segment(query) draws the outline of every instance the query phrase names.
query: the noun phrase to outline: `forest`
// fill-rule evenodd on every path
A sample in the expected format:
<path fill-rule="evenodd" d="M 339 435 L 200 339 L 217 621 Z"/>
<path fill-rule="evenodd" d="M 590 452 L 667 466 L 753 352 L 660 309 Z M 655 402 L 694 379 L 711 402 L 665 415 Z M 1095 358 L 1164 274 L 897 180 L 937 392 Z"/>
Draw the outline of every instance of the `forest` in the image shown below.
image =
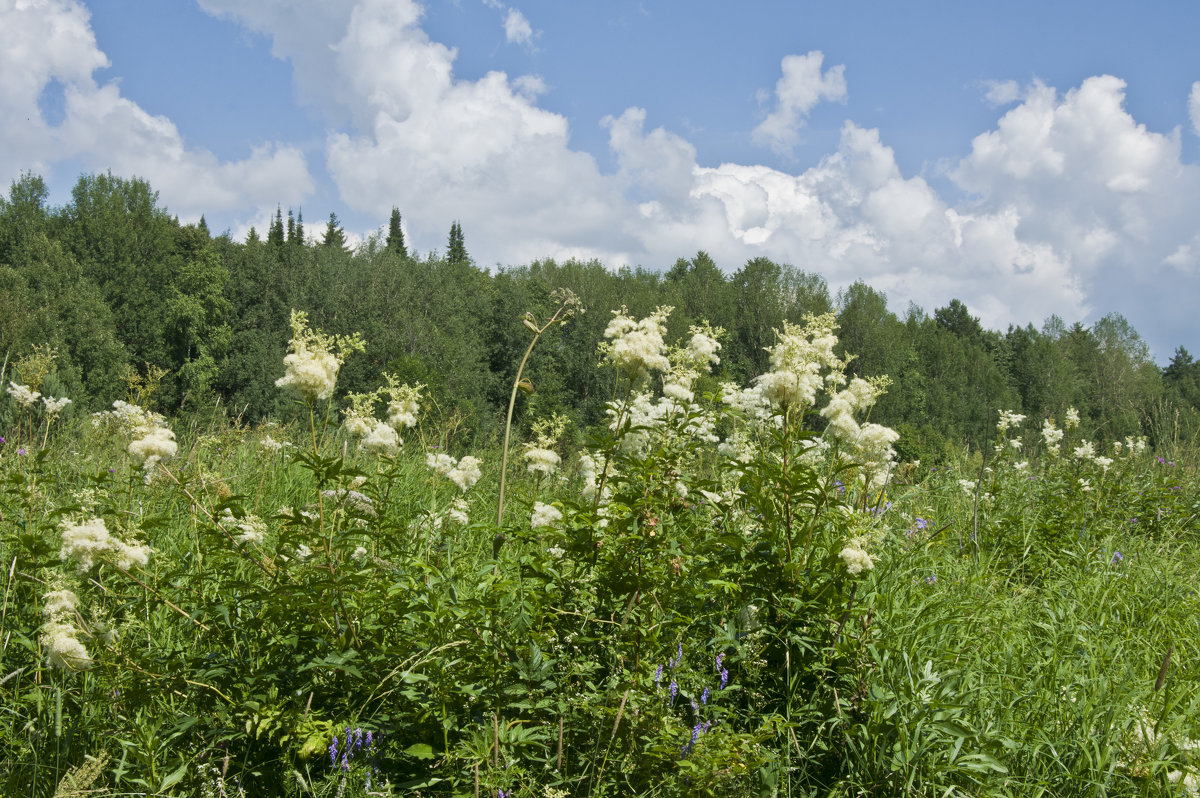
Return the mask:
<path fill-rule="evenodd" d="M 404 381 L 424 384 L 437 407 L 466 435 L 495 435 L 525 343 L 522 313 L 547 311 L 554 288 L 571 288 L 588 310 L 556 340 L 531 354 L 532 393 L 519 396 L 516 420 L 560 412 L 585 431 L 599 422 L 613 389 L 596 367 L 595 349 L 614 309 L 645 316 L 658 306 L 672 306 L 667 335 L 672 341 L 700 319 L 724 330 L 724 357 L 710 382 L 743 381 L 766 370 L 766 350 L 783 322 L 799 323 L 808 315 L 835 312 L 842 352 L 854 353 L 850 375 L 889 374 L 893 385 L 874 410 L 873 420 L 899 430 L 901 456 L 931 462 L 987 441 L 998 409 L 1007 408 L 1035 418 L 1077 407 L 1088 432 L 1114 438 L 1143 433 L 1154 443 L 1194 436 L 1200 405 L 1200 364 L 1180 345 L 1165 368 L 1158 367 L 1135 329 L 1116 312 L 1089 325 L 1052 316 L 1041 325 L 986 330 L 958 299 L 936 309 L 890 308 L 884 294 L 861 281 L 833 294 L 821 275 L 759 257 L 737 266 L 715 263 L 705 252 L 683 253 L 675 263 L 613 270 L 598 262 L 546 261 L 487 269 L 471 260 L 461 224 L 452 221 L 445 251 L 419 254 L 406 247 L 399 209 L 394 209 L 387 229 L 352 251 L 334 213 L 314 234 L 298 211 L 278 209 L 264 237 L 252 229 L 243 243 L 211 232 L 204 223 L 181 225 L 145 181 L 98 173 L 79 178 L 66 205 L 51 208 L 43 179 L 26 174 L 0 200 L 0 348 L 8 365 L 37 346 L 53 348 L 58 357 L 49 392 L 73 397 L 72 413 L 100 409 L 127 393 L 128 378 L 157 375 L 156 410 L 173 415 L 217 408 L 248 423 L 290 412 L 274 386 L 293 308 L 306 311 L 315 326 L 333 333 L 359 332 L 371 343 L 365 354 L 346 363 L 340 390 L 361 392 L 372 376 L 386 370 Z"/>

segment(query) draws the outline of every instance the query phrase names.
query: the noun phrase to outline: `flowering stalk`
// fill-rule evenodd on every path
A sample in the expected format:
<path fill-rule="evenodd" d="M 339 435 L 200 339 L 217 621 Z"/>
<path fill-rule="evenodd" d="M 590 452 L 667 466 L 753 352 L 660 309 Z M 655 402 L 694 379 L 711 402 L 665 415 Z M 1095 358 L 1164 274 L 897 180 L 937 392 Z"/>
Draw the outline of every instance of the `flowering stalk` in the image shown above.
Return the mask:
<path fill-rule="evenodd" d="M 534 334 L 521 361 L 513 383 L 507 413 L 501 463 L 497 515 L 497 532 L 493 544 L 493 557 L 497 558 L 504 541 L 503 533 L 499 531 L 502 524 L 508 455 L 512 420 L 517 392 L 522 389 L 530 390 L 532 386 L 522 380 L 523 370 L 540 336 L 556 324 L 564 323 L 576 313 L 583 313 L 584 309 L 577 296 L 570 289 L 561 288 L 555 290 L 552 295 L 560 304 L 551 317 L 539 328 L 532 313 L 526 312 L 522 320 L 524 325 Z"/>

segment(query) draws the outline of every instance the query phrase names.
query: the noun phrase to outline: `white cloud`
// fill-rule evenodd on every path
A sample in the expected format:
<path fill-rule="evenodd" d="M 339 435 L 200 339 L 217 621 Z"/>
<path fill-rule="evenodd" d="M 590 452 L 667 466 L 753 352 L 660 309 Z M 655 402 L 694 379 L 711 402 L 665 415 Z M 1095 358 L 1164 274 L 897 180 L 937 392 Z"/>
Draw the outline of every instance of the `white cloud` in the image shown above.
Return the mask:
<path fill-rule="evenodd" d="M 1193 83 L 1189 97 L 1188 110 L 1193 132 L 1200 136 L 1200 80 Z"/>
<path fill-rule="evenodd" d="M 989 104 L 997 107 L 1007 105 L 1017 101 L 1022 96 L 1019 85 L 1015 80 L 984 82 L 987 88 L 985 98 Z"/>
<path fill-rule="evenodd" d="M 527 18 L 518 10 L 509 8 L 505 14 L 504 26 L 507 42 L 526 45 L 532 45 L 533 30 Z"/>
<path fill-rule="evenodd" d="M 313 190 L 303 155 L 294 147 L 266 143 L 238 162 L 223 162 L 206 150 L 186 147 L 176 126 L 167 118 L 150 114 L 121 94 L 117 83 L 96 84 L 94 72 L 108 65 L 108 59 L 98 48 L 86 9 L 74 0 L 49 0 L 39 3 L 0 4 L 0 141 L 0 170 L 9 179 L 26 170 L 48 175 L 60 161 L 81 162 L 87 169 L 146 178 L 172 212 L 185 219 L 195 219 L 205 212 L 253 213 L 280 200 L 298 200 Z M 54 80 L 62 87 L 63 117 L 56 125 L 44 119 L 37 98 Z"/>
<path fill-rule="evenodd" d="M 790 153 L 800 141 L 799 131 L 812 109 L 823 100 L 844 102 L 847 94 L 843 65 L 834 66 L 822 73 L 823 52 L 812 51 L 804 55 L 787 55 L 781 62 L 782 76 L 776 84 L 776 108 L 753 131 L 753 142 L 782 154 Z"/>

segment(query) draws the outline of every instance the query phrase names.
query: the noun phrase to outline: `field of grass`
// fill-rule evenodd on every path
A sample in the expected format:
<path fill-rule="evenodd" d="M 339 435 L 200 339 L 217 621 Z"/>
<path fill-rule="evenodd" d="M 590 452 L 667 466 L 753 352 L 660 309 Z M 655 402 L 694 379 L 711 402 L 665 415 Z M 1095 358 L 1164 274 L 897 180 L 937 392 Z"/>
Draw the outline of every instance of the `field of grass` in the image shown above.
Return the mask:
<path fill-rule="evenodd" d="M 329 401 L 339 364 L 357 344 L 320 335 L 299 319 L 280 385 L 298 400 L 295 421 L 248 428 L 221 414 L 168 420 L 149 412 L 146 389 L 98 417 L 55 411 L 8 385 L 14 420 L 0 445 L 0 794 L 15 796 L 135 795 L 774 796 L 1095 796 L 1200 795 L 1200 621 L 1196 454 L 1189 446 L 1155 453 L 1138 440 L 1106 441 L 1085 435 L 1070 412 L 1049 421 L 998 413 L 994 448 L 939 465 L 895 461 L 892 432 L 867 420 L 885 381 L 845 380 L 829 316 L 780 331 L 768 373 L 749 388 L 715 383 L 707 374 L 720 332 L 702 327 L 674 348 L 661 342 L 661 319 L 615 317 L 603 354 L 615 373 L 609 426 L 580 431 L 561 418 L 537 419 L 525 440 L 469 442 L 422 400 L 419 387 L 389 381 L 339 414 Z M 529 324 L 533 344 L 570 314 Z"/>

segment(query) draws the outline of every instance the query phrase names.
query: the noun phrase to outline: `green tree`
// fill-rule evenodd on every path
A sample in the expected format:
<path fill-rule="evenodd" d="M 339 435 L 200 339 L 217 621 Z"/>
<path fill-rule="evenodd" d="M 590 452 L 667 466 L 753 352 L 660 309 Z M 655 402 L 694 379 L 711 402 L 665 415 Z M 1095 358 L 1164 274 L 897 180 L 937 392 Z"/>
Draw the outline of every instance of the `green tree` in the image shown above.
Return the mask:
<path fill-rule="evenodd" d="M 464 264 L 469 262 L 461 226 L 459 222 L 456 221 L 452 223 L 449 236 L 447 254 L 447 260 L 451 263 L 460 264 Z"/>
<path fill-rule="evenodd" d="M 277 211 L 268 232 L 267 243 L 273 247 L 278 248 L 282 248 L 286 241 L 285 236 L 285 231 L 281 209 L 277 205 Z"/>
<path fill-rule="evenodd" d="M 401 221 L 401 216 L 397 207 L 393 207 L 391 213 L 387 238 L 386 245 L 387 250 L 397 254 L 402 258 L 407 258 L 408 254 L 405 242 Z"/>
<path fill-rule="evenodd" d="M 327 224 L 323 240 L 323 245 L 327 248 L 346 251 L 346 238 L 335 213 L 331 212 Z"/>

